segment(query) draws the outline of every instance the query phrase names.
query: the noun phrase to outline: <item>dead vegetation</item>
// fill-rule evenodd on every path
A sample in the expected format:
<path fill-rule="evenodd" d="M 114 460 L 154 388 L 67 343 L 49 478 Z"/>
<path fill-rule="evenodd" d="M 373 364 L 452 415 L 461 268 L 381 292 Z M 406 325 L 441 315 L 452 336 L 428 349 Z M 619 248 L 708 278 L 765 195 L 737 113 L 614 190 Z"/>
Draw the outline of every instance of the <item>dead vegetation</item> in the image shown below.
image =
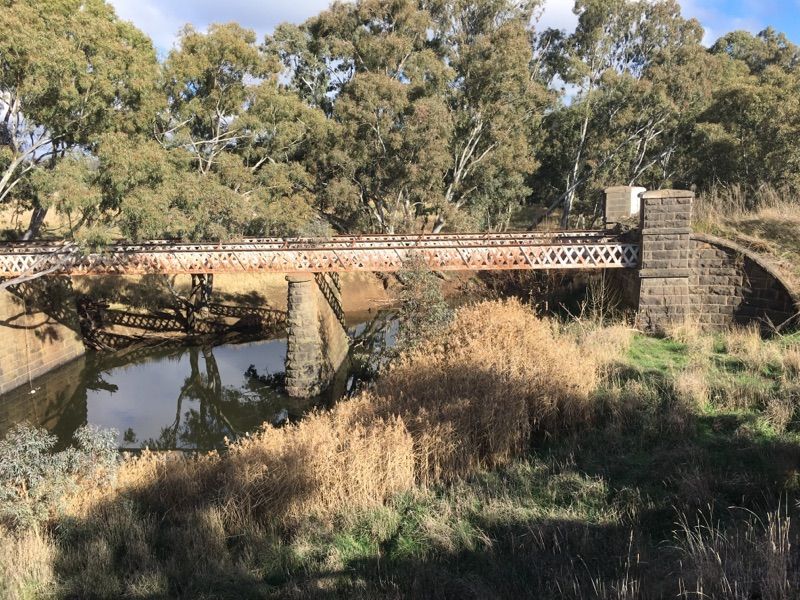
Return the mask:
<path fill-rule="evenodd" d="M 148 452 L 120 464 L 114 486 L 87 485 L 71 496 L 66 508 L 30 530 L 0 530 L 4 552 L 0 560 L 0 593 L 8 597 L 270 597 L 367 598 L 382 597 L 463 598 L 505 597 L 651 599 L 667 597 L 788 600 L 798 593 L 795 493 L 800 487 L 798 339 L 787 337 L 764 341 L 751 329 L 710 336 L 688 325 L 661 339 L 642 337 L 623 325 L 604 326 L 589 320 L 567 325 L 538 318 L 518 301 L 497 301 L 460 308 L 444 335 L 411 348 L 366 393 L 282 428 L 267 427 L 221 452 L 180 459 Z"/>

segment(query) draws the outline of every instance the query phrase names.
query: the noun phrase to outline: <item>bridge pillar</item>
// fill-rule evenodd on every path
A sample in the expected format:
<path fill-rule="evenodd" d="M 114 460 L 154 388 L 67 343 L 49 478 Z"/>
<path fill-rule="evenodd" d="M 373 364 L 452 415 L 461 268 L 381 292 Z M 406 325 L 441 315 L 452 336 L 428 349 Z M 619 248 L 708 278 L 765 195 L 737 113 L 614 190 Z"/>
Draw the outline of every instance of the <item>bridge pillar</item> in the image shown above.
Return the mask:
<path fill-rule="evenodd" d="M 641 241 L 640 290 L 637 322 L 639 327 L 650 330 L 663 330 L 666 326 L 683 323 L 690 313 L 690 289 L 691 221 L 694 192 L 681 190 L 659 190 L 642 193 L 641 220 Z"/>
<path fill-rule="evenodd" d="M 300 274 L 287 276 L 288 286 L 288 315 L 287 322 L 288 336 L 286 360 L 286 390 L 291 397 L 307 398 L 319 395 L 331 384 L 344 365 L 349 351 L 349 339 L 344 324 L 337 281 L 328 275 Z"/>

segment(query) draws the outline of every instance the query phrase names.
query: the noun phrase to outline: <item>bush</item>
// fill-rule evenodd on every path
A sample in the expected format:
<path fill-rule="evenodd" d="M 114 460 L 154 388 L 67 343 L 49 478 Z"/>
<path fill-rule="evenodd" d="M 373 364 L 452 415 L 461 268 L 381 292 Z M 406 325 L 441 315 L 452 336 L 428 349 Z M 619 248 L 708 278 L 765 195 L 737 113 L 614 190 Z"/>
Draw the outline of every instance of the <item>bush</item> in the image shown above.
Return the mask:
<path fill-rule="evenodd" d="M 399 327 L 395 348 L 396 353 L 400 353 L 443 330 L 452 318 L 453 312 L 444 299 L 437 276 L 420 261 L 412 259 L 398 275 L 404 285 L 400 298 L 401 304 L 398 315 Z"/>
<path fill-rule="evenodd" d="M 429 339 L 404 354 L 377 383 L 375 405 L 378 415 L 400 415 L 414 438 L 419 480 L 424 483 L 454 479 L 482 468 L 503 464 L 529 448 L 533 435 L 557 435 L 589 421 L 594 413 L 588 396 L 597 384 L 598 366 L 593 356 L 583 352 L 570 336 L 558 332 L 551 322 L 537 318 L 530 308 L 513 300 L 483 303 L 459 309 L 450 325 L 437 336 Z"/>
<path fill-rule="evenodd" d="M 102 430 L 92 426 L 81 427 L 75 434 L 76 446 L 60 452 L 52 452 L 57 440 L 45 430 L 35 428 L 27 424 L 19 424 L 12 428 L 0 443 L 0 523 L 14 529 L 33 527 L 49 518 L 55 512 L 62 508 L 67 497 L 77 491 L 79 482 L 99 485 L 114 475 L 117 458 L 116 433 L 112 430 Z"/>

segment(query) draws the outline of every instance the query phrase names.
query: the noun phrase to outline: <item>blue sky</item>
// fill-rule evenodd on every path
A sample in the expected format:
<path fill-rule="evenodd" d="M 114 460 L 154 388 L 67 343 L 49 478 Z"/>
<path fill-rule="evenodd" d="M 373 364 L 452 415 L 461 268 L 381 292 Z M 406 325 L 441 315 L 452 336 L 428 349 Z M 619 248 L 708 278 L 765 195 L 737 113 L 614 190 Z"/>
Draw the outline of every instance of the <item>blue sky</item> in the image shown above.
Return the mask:
<path fill-rule="evenodd" d="M 162 54 L 173 46 L 176 34 L 183 24 L 190 22 L 202 29 L 210 23 L 236 21 L 255 30 L 262 36 L 270 31 L 281 21 L 301 22 L 328 6 L 328 0 L 203 0 L 110 0 L 121 17 L 131 21 L 151 36 Z M 800 0 L 679 0 L 685 15 L 698 18 L 706 29 L 705 43 L 711 43 L 721 35 L 736 28 L 756 32 L 770 25 L 786 33 L 793 42 L 800 44 Z M 575 18 L 571 11 L 573 0 L 547 0 L 542 25 L 566 28 L 574 27 Z"/>

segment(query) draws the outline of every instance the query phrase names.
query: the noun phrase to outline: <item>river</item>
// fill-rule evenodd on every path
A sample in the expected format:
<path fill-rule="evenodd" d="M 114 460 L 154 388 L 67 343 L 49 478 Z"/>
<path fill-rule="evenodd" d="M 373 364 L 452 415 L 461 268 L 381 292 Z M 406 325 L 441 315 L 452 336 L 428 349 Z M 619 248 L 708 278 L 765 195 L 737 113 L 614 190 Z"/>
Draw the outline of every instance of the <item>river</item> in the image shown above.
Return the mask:
<path fill-rule="evenodd" d="M 120 449 L 189 449 L 207 450 L 222 447 L 224 443 L 261 427 L 264 422 L 283 423 L 301 418 L 310 409 L 331 404 L 369 379 L 385 356 L 385 350 L 394 343 L 396 323 L 391 313 L 382 312 L 368 319 L 362 316 L 350 326 L 353 348 L 348 368 L 324 396 L 308 400 L 290 399 L 283 391 L 286 338 L 279 338 L 232 344 L 129 348 L 112 354 L 93 352 L 0 397 L 0 438 L 14 424 L 24 421 L 47 429 L 59 439 L 59 448 L 70 444 L 75 430 L 86 424 L 117 430 Z"/>

